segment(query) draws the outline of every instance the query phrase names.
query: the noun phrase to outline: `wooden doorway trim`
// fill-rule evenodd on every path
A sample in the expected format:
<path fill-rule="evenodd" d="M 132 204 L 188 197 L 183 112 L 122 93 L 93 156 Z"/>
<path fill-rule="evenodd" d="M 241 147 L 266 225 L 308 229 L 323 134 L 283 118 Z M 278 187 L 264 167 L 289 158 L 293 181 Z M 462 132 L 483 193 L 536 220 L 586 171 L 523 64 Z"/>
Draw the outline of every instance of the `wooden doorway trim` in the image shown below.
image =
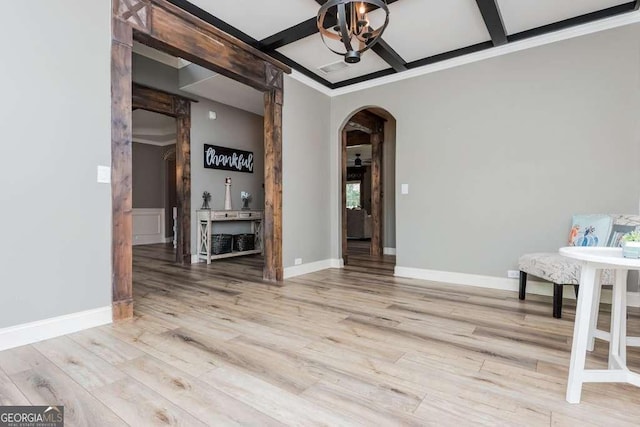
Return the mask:
<path fill-rule="evenodd" d="M 290 68 L 164 0 L 113 0 L 111 66 L 112 114 L 112 301 L 114 321 L 131 318 L 133 314 L 132 263 L 132 150 L 132 47 L 135 40 L 175 56 L 180 57 L 265 92 L 264 142 L 265 146 L 265 204 L 264 247 L 265 257 L 264 280 L 280 282 L 283 278 L 282 253 L 282 127 L 283 73 L 291 73 Z M 177 151 L 178 163 L 188 164 L 190 152 L 182 149 Z M 191 127 L 185 119 L 179 126 L 183 133 Z M 190 176 L 190 170 L 181 169 L 181 177 Z M 185 249 L 183 240 L 183 262 L 190 249 Z M 185 213 L 190 207 L 185 200 L 182 206 Z M 179 134 L 179 138 L 187 138 L 189 134 Z M 190 231 L 182 230 L 183 239 Z M 186 104 L 174 108 L 189 108 Z"/>
<path fill-rule="evenodd" d="M 191 103 L 199 101 L 139 84 L 132 84 L 132 110 L 141 109 L 176 118 L 176 180 L 177 208 L 177 239 L 176 262 L 187 264 L 191 264 L 191 204 L 191 167 L 190 139 L 191 117 Z"/>
<path fill-rule="evenodd" d="M 347 179 L 347 147 L 352 145 L 371 144 L 372 148 L 371 179 L 371 238 L 370 253 L 374 256 L 381 256 L 383 252 L 383 179 L 382 170 L 383 156 L 384 124 L 387 120 L 364 109 L 356 113 L 348 119 L 347 124 L 361 132 L 353 133 L 353 139 L 346 130 L 346 124 L 341 131 L 342 157 L 342 240 L 342 255 L 344 264 L 348 264 L 347 223 L 346 187 Z"/>

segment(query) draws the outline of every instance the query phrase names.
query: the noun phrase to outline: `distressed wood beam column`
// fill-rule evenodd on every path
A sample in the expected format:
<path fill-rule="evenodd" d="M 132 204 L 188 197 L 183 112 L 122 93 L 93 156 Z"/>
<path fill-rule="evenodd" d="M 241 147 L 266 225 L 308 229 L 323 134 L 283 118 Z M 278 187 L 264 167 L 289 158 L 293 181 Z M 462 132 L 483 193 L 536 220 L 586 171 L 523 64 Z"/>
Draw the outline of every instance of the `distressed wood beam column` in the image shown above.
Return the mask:
<path fill-rule="evenodd" d="M 112 163 L 111 179 L 112 207 L 112 314 L 114 321 L 129 319 L 133 317 L 132 276 L 132 133 L 131 98 L 132 87 L 131 78 L 133 35 L 131 26 L 119 19 L 112 19 L 112 44 L 111 79 L 112 101 L 112 147 L 111 151 Z"/>
<path fill-rule="evenodd" d="M 265 267 L 263 273 L 263 279 L 270 281 L 283 281 L 282 240 L 282 117 L 283 95 L 283 72 L 269 64 L 265 64 L 267 83 L 272 89 L 265 92 L 264 98 L 265 106 L 264 122 L 265 176 L 265 204 L 264 235 L 264 247 Z"/>
<path fill-rule="evenodd" d="M 176 114 L 177 129 L 176 148 L 176 181 L 177 203 L 177 241 L 176 261 L 183 264 L 191 264 L 191 192 L 191 163 L 190 142 L 191 114 L 190 109 L 191 105 L 190 101 L 183 99 L 174 99 L 174 107 Z"/>
<path fill-rule="evenodd" d="M 372 157 L 371 170 L 371 204 L 372 214 L 371 247 L 370 253 L 374 256 L 381 256 L 383 252 L 382 230 L 383 232 L 382 221 L 383 214 L 382 205 L 382 152 L 383 134 L 382 125 L 378 125 L 374 133 L 371 134 Z"/>

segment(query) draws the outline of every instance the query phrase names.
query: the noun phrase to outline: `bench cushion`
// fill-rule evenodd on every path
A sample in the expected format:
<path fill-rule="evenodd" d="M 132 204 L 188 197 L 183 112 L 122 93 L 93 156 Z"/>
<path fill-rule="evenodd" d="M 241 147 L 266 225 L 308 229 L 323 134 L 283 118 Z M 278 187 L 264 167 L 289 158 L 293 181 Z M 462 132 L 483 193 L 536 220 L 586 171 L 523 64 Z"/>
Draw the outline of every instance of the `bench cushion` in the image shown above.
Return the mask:
<path fill-rule="evenodd" d="M 580 274 L 580 264 L 576 261 L 562 256 L 558 253 L 533 253 L 524 255 L 520 257 L 518 265 L 520 270 L 529 274 L 557 284 L 575 285 L 579 284 Z M 613 270 L 603 270 L 601 276 L 601 285 L 612 285 L 615 279 Z"/>

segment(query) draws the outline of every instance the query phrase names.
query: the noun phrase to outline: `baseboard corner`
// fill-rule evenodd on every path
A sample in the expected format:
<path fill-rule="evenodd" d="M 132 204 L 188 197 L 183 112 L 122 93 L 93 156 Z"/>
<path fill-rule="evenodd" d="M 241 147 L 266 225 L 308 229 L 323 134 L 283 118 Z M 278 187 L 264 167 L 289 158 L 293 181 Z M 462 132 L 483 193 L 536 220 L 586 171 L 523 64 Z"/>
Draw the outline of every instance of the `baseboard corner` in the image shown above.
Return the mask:
<path fill-rule="evenodd" d="M 343 268 L 343 263 L 342 259 L 326 259 L 323 260 L 307 263 L 295 266 L 288 267 L 284 269 L 284 278 L 287 279 L 327 269 L 334 268 Z"/>

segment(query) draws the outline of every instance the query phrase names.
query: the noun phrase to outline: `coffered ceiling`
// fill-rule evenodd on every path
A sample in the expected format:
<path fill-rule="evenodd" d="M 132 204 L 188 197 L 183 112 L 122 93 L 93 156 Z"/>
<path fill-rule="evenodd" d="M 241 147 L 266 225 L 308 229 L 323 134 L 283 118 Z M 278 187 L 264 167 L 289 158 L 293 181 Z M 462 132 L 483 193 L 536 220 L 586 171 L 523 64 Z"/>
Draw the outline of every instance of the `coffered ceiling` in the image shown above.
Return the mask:
<path fill-rule="evenodd" d="M 332 53 L 323 45 L 316 27 L 316 15 L 319 8 L 326 0 L 168 0 L 176 5 L 281 61 L 303 74 L 330 89 L 336 89 L 379 77 L 405 72 L 423 66 L 493 48 L 526 39 L 615 16 L 636 12 L 640 1 L 616 0 L 387 0 L 390 12 L 390 22 L 380 42 L 371 50 L 364 53 L 360 63 L 344 65 L 341 57 Z M 382 10 L 370 12 L 371 20 L 378 18 Z M 328 72 L 322 69 L 332 64 L 336 70 Z"/>

